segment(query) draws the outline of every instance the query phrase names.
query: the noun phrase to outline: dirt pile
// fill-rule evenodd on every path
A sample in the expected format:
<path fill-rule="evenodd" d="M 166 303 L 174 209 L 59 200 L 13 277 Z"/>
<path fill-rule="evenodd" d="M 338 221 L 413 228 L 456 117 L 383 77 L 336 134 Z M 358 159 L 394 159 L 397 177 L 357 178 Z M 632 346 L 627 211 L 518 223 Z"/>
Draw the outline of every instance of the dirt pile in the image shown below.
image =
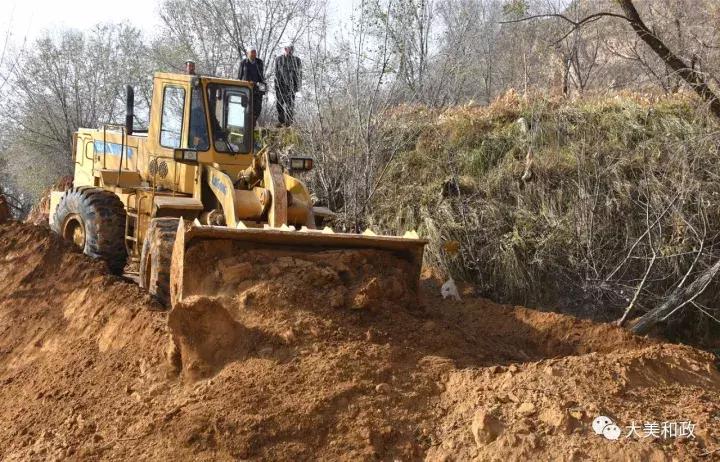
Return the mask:
<path fill-rule="evenodd" d="M 49 219 L 50 199 L 51 191 L 64 191 L 68 189 L 72 186 L 73 180 L 73 176 L 64 176 L 57 179 L 57 181 L 50 187 L 43 191 L 39 199 L 31 209 L 28 214 L 25 220 L 26 223 L 42 226 L 47 226 Z"/>
<path fill-rule="evenodd" d="M 311 284 L 329 267 L 319 262 L 293 255 L 276 275 L 270 266 L 219 298 L 192 297 L 168 315 L 131 283 L 102 273 L 102 266 L 61 244 L 46 229 L 13 223 L 0 226 L 0 436 L 0 458 L 7 460 L 97 459 L 226 460 L 250 459 L 455 460 L 531 459 L 546 460 L 699 458 L 720 445 L 720 377 L 709 355 L 693 349 L 635 338 L 618 329 L 561 316 L 469 298 L 462 302 L 443 301 L 437 297 L 437 283 L 425 279 L 420 303 L 400 304 L 376 291 L 363 306 L 353 308 L 351 296 L 334 303 L 333 288 Z M 612 442 L 592 432 L 591 421 L 602 412 L 624 426 L 637 421 L 692 420 L 696 439 L 623 438 Z"/>

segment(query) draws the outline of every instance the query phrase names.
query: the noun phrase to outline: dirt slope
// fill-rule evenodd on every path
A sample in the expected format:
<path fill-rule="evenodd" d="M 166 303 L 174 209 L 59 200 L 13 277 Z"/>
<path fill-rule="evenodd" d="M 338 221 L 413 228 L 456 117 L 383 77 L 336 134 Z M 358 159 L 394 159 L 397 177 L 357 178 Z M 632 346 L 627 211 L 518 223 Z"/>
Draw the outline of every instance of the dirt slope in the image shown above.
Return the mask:
<path fill-rule="evenodd" d="M 317 261 L 295 257 L 278 262 L 282 269 L 263 271 L 268 280 L 250 279 L 219 299 L 193 298 L 168 315 L 134 285 L 102 273 L 102 267 L 61 243 L 44 228 L 12 223 L 0 227 L 0 460 L 137 460 L 306 460 L 471 460 L 665 460 L 710 459 L 701 455 L 720 447 L 720 376 L 710 355 L 684 346 L 668 345 L 632 337 L 622 330 L 556 315 L 469 298 L 463 302 L 441 301 L 434 281 L 424 280 L 421 302 L 404 307 L 376 292 L 360 309 L 338 304 L 333 290 L 306 284 L 329 269 Z M 592 433 L 591 421 L 598 414 L 608 415 L 624 426 L 636 421 L 690 420 L 696 424 L 695 440 L 627 439 L 612 442 Z"/>

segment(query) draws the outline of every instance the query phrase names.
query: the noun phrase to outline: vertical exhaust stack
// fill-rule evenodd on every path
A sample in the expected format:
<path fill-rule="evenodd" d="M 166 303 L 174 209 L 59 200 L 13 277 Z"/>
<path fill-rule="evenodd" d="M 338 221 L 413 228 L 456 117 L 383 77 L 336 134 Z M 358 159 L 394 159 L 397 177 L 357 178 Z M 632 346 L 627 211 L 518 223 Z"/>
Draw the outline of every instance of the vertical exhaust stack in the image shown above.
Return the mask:
<path fill-rule="evenodd" d="M 133 135 L 134 106 L 134 88 L 130 85 L 125 85 L 126 95 L 126 109 L 125 126 L 127 135 Z"/>

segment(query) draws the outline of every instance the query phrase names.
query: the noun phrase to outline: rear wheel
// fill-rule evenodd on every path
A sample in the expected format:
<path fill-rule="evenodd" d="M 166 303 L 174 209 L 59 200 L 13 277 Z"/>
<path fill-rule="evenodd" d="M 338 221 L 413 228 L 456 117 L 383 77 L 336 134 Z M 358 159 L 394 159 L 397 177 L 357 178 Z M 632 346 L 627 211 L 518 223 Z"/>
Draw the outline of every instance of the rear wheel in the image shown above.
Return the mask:
<path fill-rule="evenodd" d="M 168 306 L 170 302 L 170 269 L 172 258 L 172 253 L 179 222 L 179 218 L 154 218 L 150 223 L 143 244 L 140 261 L 140 285 L 159 300 L 163 305 Z"/>
<path fill-rule="evenodd" d="M 124 242 L 126 214 L 124 206 L 118 197 L 112 192 L 97 188 L 87 187 L 76 187 L 66 191 L 61 198 L 55 212 L 52 229 L 64 239 L 73 243 L 87 255 L 105 261 L 110 271 L 115 274 L 122 274 L 127 260 L 127 254 Z"/>

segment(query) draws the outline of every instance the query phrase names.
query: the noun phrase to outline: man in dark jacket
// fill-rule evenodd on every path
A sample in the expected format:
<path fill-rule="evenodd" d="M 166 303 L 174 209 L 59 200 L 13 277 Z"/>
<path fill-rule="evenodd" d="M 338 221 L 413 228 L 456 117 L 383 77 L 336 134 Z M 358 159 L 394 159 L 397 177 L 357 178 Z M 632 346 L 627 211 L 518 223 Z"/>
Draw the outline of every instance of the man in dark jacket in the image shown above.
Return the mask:
<path fill-rule="evenodd" d="M 243 59 L 240 65 L 238 79 L 254 82 L 255 86 L 253 92 L 253 119 L 255 124 L 261 113 L 262 107 L 262 100 L 265 90 L 264 64 L 262 60 L 258 58 L 256 50 L 254 48 L 250 50 L 247 58 Z"/>
<path fill-rule="evenodd" d="M 301 60 L 297 57 L 293 55 L 294 49 L 293 45 L 289 45 L 284 48 L 284 54 L 277 57 L 275 61 L 275 91 L 279 125 L 284 126 L 288 126 L 292 124 L 294 116 L 294 107 L 295 95 L 300 90 L 302 76 L 301 69 Z"/>

